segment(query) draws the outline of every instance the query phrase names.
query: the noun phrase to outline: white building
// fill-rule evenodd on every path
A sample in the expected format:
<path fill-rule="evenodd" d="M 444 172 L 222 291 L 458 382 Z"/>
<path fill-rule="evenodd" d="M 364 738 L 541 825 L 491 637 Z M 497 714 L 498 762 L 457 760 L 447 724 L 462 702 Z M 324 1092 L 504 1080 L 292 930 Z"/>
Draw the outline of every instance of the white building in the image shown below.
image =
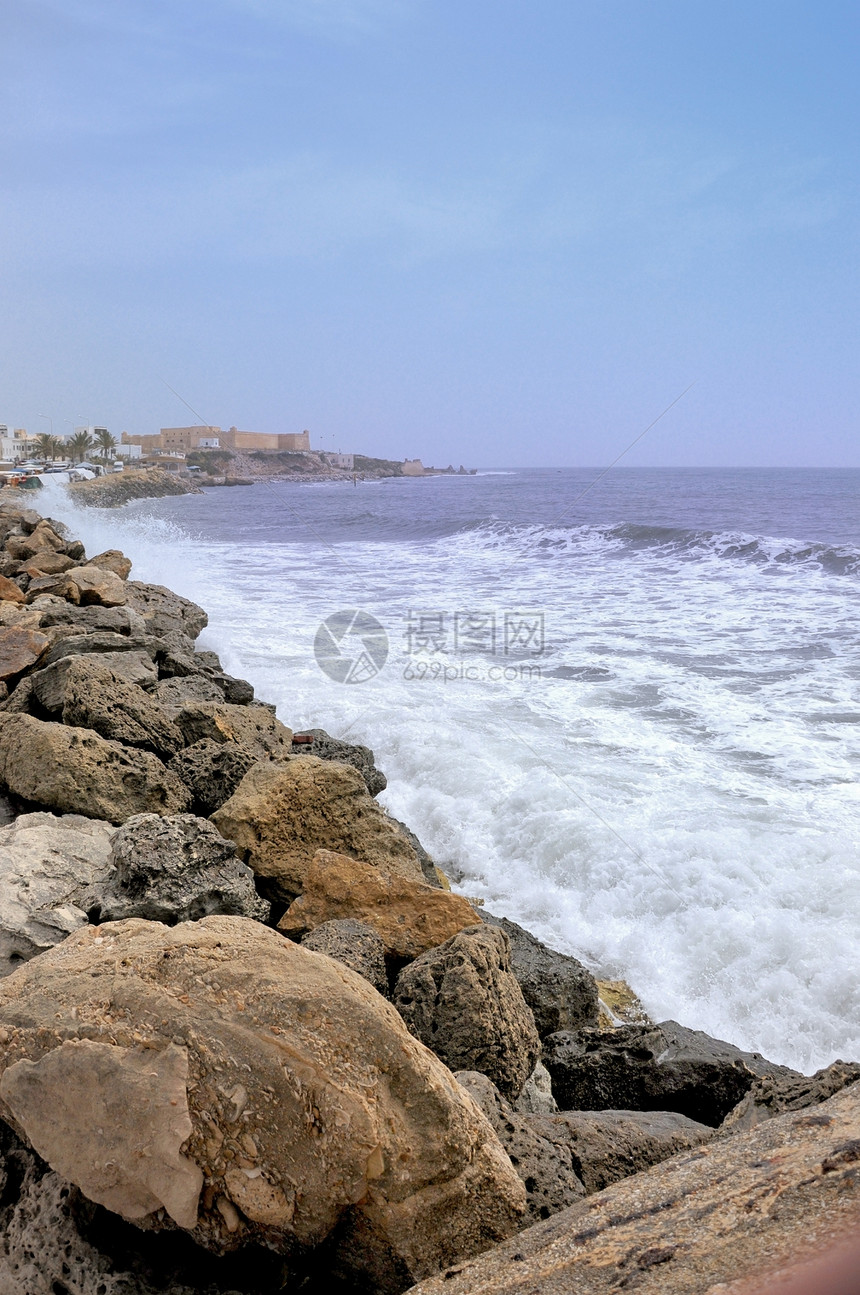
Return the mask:
<path fill-rule="evenodd" d="M 10 429 L 6 424 L 0 424 L 0 458 L 5 462 L 12 462 L 27 459 L 34 450 L 35 437 L 30 437 L 25 429 Z"/>
<path fill-rule="evenodd" d="M 117 458 L 130 459 L 140 459 L 142 455 L 142 446 L 136 445 L 118 443 L 114 448 L 113 452 Z"/>

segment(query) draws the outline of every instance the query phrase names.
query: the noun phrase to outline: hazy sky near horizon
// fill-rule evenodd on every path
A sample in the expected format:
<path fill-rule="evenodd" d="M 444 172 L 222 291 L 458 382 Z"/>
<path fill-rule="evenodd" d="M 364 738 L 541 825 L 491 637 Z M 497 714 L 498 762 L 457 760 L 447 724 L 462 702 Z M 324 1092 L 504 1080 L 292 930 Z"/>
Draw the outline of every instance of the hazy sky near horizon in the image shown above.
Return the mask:
<path fill-rule="evenodd" d="M 0 423 L 66 432 L 83 420 L 140 433 L 197 420 L 165 384 L 175 387 L 205 422 L 264 431 L 310 430 L 313 446 L 484 466 L 606 464 L 692 382 L 696 384 L 625 459 L 632 464 L 860 466 L 859 80 L 860 12 L 855 4 L 782 0 L 535 0 L 11 0 L 0 8 Z"/>

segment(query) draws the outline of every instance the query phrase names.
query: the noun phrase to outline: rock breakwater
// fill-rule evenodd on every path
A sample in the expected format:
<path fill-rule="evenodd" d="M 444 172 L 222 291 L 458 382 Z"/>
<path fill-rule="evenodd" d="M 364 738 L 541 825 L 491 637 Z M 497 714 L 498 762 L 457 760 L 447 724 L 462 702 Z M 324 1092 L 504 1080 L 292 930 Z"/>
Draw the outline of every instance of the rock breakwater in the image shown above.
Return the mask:
<path fill-rule="evenodd" d="M 622 1285 L 650 1283 L 652 1271 L 687 1274 L 678 1289 L 703 1291 L 740 1273 L 724 1240 L 727 1228 L 752 1236 L 746 1217 L 776 1172 L 785 1200 L 802 1204 L 811 1234 L 823 1236 L 830 1217 L 841 1227 L 860 1199 L 851 1146 L 860 1140 L 860 1066 L 840 1063 L 809 1079 L 678 1024 L 619 1017 L 620 986 L 606 996 L 585 966 L 453 893 L 415 837 L 374 799 L 386 785 L 372 753 L 315 729 L 298 736 L 198 642 L 207 613 L 166 588 L 131 580 L 131 562 L 115 549 L 90 558 L 62 525 L 7 497 L 0 509 L 0 789 L 7 807 L 0 835 L 0 1289 L 3 1295 L 189 1295 L 358 1292 L 398 1295 L 409 1288 L 483 1291 L 613 1289 L 580 1284 L 587 1264 L 568 1262 L 565 1239 L 599 1231 Z M 713 1230 L 704 1211 L 694 1241 L 684 1211 L 668 1201 L 675 1183 L 716 1211 Z M 788 1229 L 768 1209 L 756 1223 L 757 1244 L 788 1254 Z M 717 1185 L 734 1172 L 740 1176 L 733 1225 Z M 782 1141 L 790 1150 L 786 1170 L 767 1168 Z M 708 1277 L 696 1286 L 685 1246 Z M 659 1230 L 664 1214 L 676 1230 L 669 1242 Z"/>

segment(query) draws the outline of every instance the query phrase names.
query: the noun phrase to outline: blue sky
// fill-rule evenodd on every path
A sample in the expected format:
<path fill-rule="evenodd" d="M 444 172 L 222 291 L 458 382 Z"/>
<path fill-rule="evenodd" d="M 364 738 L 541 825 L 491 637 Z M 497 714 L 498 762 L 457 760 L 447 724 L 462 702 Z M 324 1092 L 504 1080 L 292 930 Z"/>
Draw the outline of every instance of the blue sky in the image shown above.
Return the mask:
<path fill-rule="evenodd" d="M 471 465 L 607 463 L 692 381 L 696 385 L 629 455 L 629 464 L 859 465 L 858 182 L 860 10 L 854 4 L 683 0 L 458 0 L 5 0 L 0 11 L 0 421 L 41 431 L 93 420 L 139 433 L 196 420 L 164 384 L 172 385 L 207 422 L 270 431 L 311 430 L 313 445 Z"/>

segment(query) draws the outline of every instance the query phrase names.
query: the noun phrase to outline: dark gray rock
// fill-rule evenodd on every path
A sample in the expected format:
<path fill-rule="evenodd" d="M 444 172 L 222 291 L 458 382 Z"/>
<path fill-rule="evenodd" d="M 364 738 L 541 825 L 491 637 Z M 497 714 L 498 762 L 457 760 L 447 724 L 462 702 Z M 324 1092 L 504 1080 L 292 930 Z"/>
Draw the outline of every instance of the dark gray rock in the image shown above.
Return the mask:
<path fill-rule="evenodd" d="M 437 868 L 433 859 L 426 850 L 417 836 L 405 823 L 390 816 L 402 832 L 414 850 L 419 862 L 425 883 L 437 888 L 443 888 L 442 875 Z"/>
<path fill-rule="evenodd" d="M 254 701 L 254 688 L 248 681 L 234 677 L 224 673 L 216 673 L 211 676 L 221 690 L 226 703 L 234 705 L 251 705 Z"/>
<path fill-rule="evenodd" d="M 299 755 L 304 754 L 351 765 L 359 771 L 363 778 L 370 794 L 376 796 L 387 787 L 387 778 L 375 765 L 373 751 L 365 745 L 353 744 L 332 737 L 324 730 L 316 728 L 302 731 L 302 735 L 311 735 L 314 739 L 313 743 L 305 747 L 295 747 L 295 753 Z"/>
<path fill-rule="evenodd" d="M 97 657 L 73 657 L 65 678 L 65 694 L 62 713 L 63 723 L 73 726 L 92 729 L 104 737 L 147 750 L 167 761 L 183 748 L 184 740 L 181 732 L 156 702 L 136 684 L 125 682 L 122 674 L 112 669 Z"/>
<path fill-rule="evenodd" d="M 509 938 L 511 950 L 511 969 L 519 983 L 525 999 L 532 1011 L 541 1040 L 560 1030 L 573 1030 L 597 1025 L 599 1013 L 597 984 L 593 976 L 577 959 L 550 949 L 525 929 L 512 921 L 481 911 L 482 920 L 505 931 Z"/>
<path fill-rule="evenodd" d="M 623 1178 L 642 1171 L 680 1152 L 699 1146 L 715 1135 L 712 1128 L 672 1111 L 644 1111 L 607 1110 L 595 1112 L 569 1112 L 552 1116 L 527 1116 L 529 1126 L 534 1133 L 571 1153 L 573 1166 L 589 1194 L 600 1191 Z"/>
<path fill-rule="evenodd" d="M 459 1071 L 454 1076 L 475 1101 L 487 1117 L 526 1189 L 528 1212 L 522 1223 L 526 1226 L 547 1218 L 584 1197 L 587 1191 L 576 1171 L 570 1146 L 559 1140 L 555 1142 L 545 1137 L 534 1127 L 529 1119 L 517 1113 L 501 1095 L 491 1080 L 481 1073 L 470 1071 Z"/>
<path fill-rule="evenodd" d="M 27 708 L 36 713 L 40 710 L 53 715 L 61 712 L 65 704 L 68 679 L 74 663 L 83 662 L 97 662 L 99 666 L 110 670 L 115 678 L 120 680 L 126 685 L 150 690 L 156 682 L 157 674 L 154 665 L 146 652 L 140 651 L 118 652 L 112 651 L 97 655 L 78 656 L 72 655 L 60 658 L 44 669 L 38 670 L 28 677 L 29 693 L 32 699 Z"/>
<path fill-rule="evenodd" d="M 782 1077 L 768 1075 L 756 1081 L 741 1101 L 726 1117 L 718 1131 L 721 1135 L 743 1132 L 782 1114 L 815 1106 L 828 1099 L 849 1085 L 860 1082 L 860 1064 L 837 1061 L 809 1077 L 803 1075 Z"/>
<path fill-rule="evenodd" d="M 172 630 L 161 636 L 151 634 L 147 636 L 147 646 L 158 667 L 160 678 L 185 677 L 203 672 L 204 667 L 196 657 L 194 642 L 187 634 L 179 630 Z"/>
<path fill-rule="evenodd" d="M 42 668 L 69 656 L 98 654 L 112 652 L 144 652 L 151 659 L 151 654 L 148 650 L 146 639 L 138 636 L 101 631 L 77 635 L 71 635 L 61 638 L 49 648 L 39 663 Z"/>
<path fill-rule="evenodd" d="M 109 858 L 115 870 L 97 891 L 97 910 L 90 913 L 91 920 L 102 922 L 137 917 L 173 925 L 215 914 L 242 916 L 266 922 L 271 907 L 256 894 L 252 870 L 236 858 L 233 844 L 224 840 L 211 823 L 190 814 L 169 815 L 141 814 L 130 817 L 114 835 Z"/>
<path fill-rule="evenodd" d="M 146 623 L 148 633 L 161 636 L 177 630 L 195 640 L 208 623 L 207 613 L 197 605 L 162 586 L 129 580 L 126 585 L 128 604 L 141 615 Z"/>
<path fill-rule="evenodd" d="M 252 753 L 233 744 L 223 744 L 208 738 L 196 742 L 182 751 L 171 760 L 168 766 L 192 792 L 191 812 L 207 818 L 223 805 L 233 794 L 247 771 L 256 761 L 257 757 Z"/>
<path fill-rule="evenodd" d="M 766 1075 L 796 1077 L 796 1072 L 766 1061 L 760 1054 L 743 1052 L 732 1045 L 669 1020 L 658 1025 L 628 1025 L 609 1030 L 587 1029 L 575 1033 L 563 1031 L 544 1039 L 543 1060 L 552 1077 L 553 1093 L 561 1110 L 671 1110 L 710 1126 L 718 1126 L 758 1079 Z"/>
<path fill-rule="evenodd" d="M 371 983 L 380 994 L 387 997 L 389 992 L 383 941 L 372 928 L 354 918 L 324 922 L 300 941 L 303 947 L 330 957 L 342 963 Z"/>
<path fill-rule="evenodd" d="M 421 955 L 399 974 L 392 999 L 412 1034 L 429 1047 L 453 1070 L 475 1070 L 490 1077 L 507 1100 L 516 1100 L 534 1069 L 541 1048 L 532 1016 L 511 969 L 508 937 L 496 928 L 477 926 L 464 929 L 451 939 Z"/>

